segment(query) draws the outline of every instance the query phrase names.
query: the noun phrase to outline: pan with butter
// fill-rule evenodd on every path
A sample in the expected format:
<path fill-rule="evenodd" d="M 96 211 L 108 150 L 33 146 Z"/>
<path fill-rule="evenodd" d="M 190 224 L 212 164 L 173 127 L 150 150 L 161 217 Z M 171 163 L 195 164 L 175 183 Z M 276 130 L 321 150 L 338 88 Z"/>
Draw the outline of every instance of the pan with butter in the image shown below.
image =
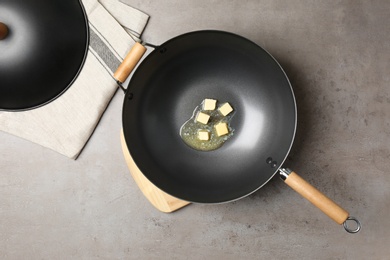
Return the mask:
<path fill-rule="evenodd" d="M 180 35 L 156 47 L 139 65 L 129 83 L 123 106 L 123 125 L 125 140 L 131 155 L 137 166 L 147 179 L 166 193 L 185 201 L 203 203 L 218 203 L 236 200 L 255 192 L 268 182 L 277 173 L 291 187 L 319 208 L 337 223 L 342 224 L 348 232 L 355 233 L 359 231 L 361 225 L 344 210 L 301 178 L 296 173 L 281 167 L 290 151 L 295 135 L 297 120 L 296 105 L 293 90 L 286 75 L 281 67 L 272 56 L 258 45 L 238 35 L 219 31 L 199 31 Z M 214 127 L 220 136 L 231 135 L 228 141 L 218 148 L 206 152 L 194 148 L 183 142 L 179 132 L 184 122 L 188 121 L 194 111 L 205 98 L 226 101 L 231 105 L 221 105 L 222 114 L 235 113 L 230 122 L 218 122 Z M 196 123 L 207 125 L 212 118 L 207 111 L 200 111 L 196 115 Z M 210 129 L 197 129 L 196 137 L 203 143 L 212 138 Z M 347 220 L 353 220 L 358 224 L 356 229 L 348 229 Z M 216 105 L 205 101 L 205 107 Z"/>
<path fill-rule="evenodd" d="M 248 195 L 257 190 L 272 178 L 284 161 L 293 143 L 296 125 L 296 109 L 294 96 L 288 80 L 280 66 L 269 54 L 256 44 L 238 35 L 219 31 L 199 31 L 178 36 L 160 45 L 141 62 L 130 80 L 123 106 L 123 126 L 125 139 L 130 152 L 137 165 L 147 178 L 160 189 L 173 196 L 190 202 L 213 203 L 232 201 Z M 180 128 L 193 116 L 195 108 L 201 109 L 200 104 L 206 99 L 217 100 L 216 105 L 209 101 L 205 106 L 215 107 L 215 113 L 220 111 L 230 117 L 228 139 L 221 147 L 206 152 L 195 149 L 185 143 L 180 135 Z M 198 113 L 199 126 L 213 119 L 207 116 L 210 112 L 203 110 Z M 208 138 L 206 133 L 196 133 L 203 138 Z M 217 127 L 223 133 L 224 125 Z M 271 164 L 267 163 L 267 158 L 272 158 Z"/>

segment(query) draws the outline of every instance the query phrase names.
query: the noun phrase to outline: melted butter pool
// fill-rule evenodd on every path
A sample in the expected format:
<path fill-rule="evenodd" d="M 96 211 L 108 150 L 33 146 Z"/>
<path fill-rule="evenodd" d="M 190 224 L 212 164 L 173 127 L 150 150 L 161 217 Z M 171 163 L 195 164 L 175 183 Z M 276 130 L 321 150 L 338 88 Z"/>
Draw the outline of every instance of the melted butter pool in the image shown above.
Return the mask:
<path fill-rule="evenodd" d="M 200 105 L 196 107 L 192 115 L 192 117 L 183 124 L 180 129 L 180 135 L 183 141 L 189 146 L 194 149 L 202 151 L 211 151 L 220 148 L 234 133 L 234 129 L 230 127 L 230 122 L 236 111 L 234 110 L 224 117 L 219 111 L 218 109 L 220 106 L 218 101 L 215 110 L 203 110 L 204 100 Z M 226 123 L 229 131 L 227 135 L 218 136 L 214 126 L 220 122 Z M 210 118 L 207 124 L 203 124 L 195 120 L 199 112 L 205 113 L 210 116 Z M 209 132 L 209 140 L 200 140 L 198 137 L 198 131 L 205 131 Z"/>

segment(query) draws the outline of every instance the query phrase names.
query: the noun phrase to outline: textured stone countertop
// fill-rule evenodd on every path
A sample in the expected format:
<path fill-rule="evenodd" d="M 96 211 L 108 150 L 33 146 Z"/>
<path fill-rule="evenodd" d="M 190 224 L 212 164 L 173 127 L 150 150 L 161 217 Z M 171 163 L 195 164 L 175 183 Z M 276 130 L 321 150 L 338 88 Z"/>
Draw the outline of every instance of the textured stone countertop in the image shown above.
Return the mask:
<path fill-rule="evenodd" d="M 179 34 L 199 29 L 219 29 L 239 34 L 255 42 L 270 52 L 281 64 L 290 79 L 296 95 L 298 110 L 298 128 L 295 144 L 285 164 L 341 205 L 362 222 L 362 231 L 356 235 L 349 234 L 289 188 L 276 177 L 254 194 L 232 203 L 215 205 L 191 205 L 172 214 L 160 213 L 147 202 L 131 178 L 123 157 L 119 139 L 123 93 L 117 92 L 93 135 L 79 158 L 74 161 L 37 145 L 4 133 L 0 134 L 0 259 L 260 259 L 389 259 L 390 213 L 390 1 L 276 1 L 272 0 L 250 1 L 175 1 L 123 0 L 151 16 L 143 36 L 143 40 L 157 45 Z"/>

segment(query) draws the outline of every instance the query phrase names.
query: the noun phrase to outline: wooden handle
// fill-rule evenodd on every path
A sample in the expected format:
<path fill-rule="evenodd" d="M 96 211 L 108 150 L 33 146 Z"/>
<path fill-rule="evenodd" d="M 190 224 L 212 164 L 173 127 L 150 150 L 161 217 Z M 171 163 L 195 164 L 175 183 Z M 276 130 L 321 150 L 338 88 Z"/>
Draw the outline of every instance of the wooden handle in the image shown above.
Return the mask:
<path fill-rule="evenodd" d="M 299 176 L 299 175 L 292 171 L 287 176 L 283 175 L 286 179 L 283 181 L 289 186 L 305 198 L 322 211 L 337 223 L 341 225 L 348 219 L 349 213 L 334 202 Z"/>
<path fill-rule="evenodd" d="M 146 52 L 146 48 L 141 44 L 137 42 L 135 44 L 129 52 L 119 67 L 114 74 L 114 78 L 120 82 L 123 83 L 127 78 L 140 60 L 145 52 Z"/>
<path fill-rule="evenodd" d="M 8 28 L 5 24 L 0 22 L 0 40 L 5 39 L 8 34 Z"/>

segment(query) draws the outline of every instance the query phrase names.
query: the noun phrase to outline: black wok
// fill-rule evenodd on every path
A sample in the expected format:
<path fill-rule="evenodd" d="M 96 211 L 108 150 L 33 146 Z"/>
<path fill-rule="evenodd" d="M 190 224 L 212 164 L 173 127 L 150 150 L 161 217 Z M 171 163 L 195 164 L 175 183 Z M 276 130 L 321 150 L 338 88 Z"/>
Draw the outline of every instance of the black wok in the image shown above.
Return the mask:
<path fill-rule="evenodd" d="M 280 65 L 269 53 L 254 43 L 238 35 L 219 31 L 199 31 L 178 36 L 157 47 L 137 68 L 128 86 L 123 106 L 123 126 L 125 139 L 131 155 L 141 172 L 156 186 L 170 195 L 186 201 L 201 203 L 218 203 L 232 201 L 251 194 L 263 186 L 279 171 L 286 182 L 340 224 L 344 223 L 347 231 L 357 232 L 360 224 L 356 230 L 349 230 L 345 221 L 350 218 L 347 212 L 319 192 L 290 170 L 281 168 L 293 144 L 297 123 L 296 105 L 293 90 L 287 77 Z M 181 139 L 179 131 L 184 122 L 190 118 L 195 107 L 201 103 L 204 98 L 212 98 L 232 104 L 235 110 L 231 125 L 235 130 L 234 135 L 219 149 L 207 152 L 199 151 L 189 147 Z"/>
<path fill-rule="evenodd" d="M 23 111 L 33 109 L 47 104 L 63 94 L 74 82 L 84 64 L 88 49 L 89 35 L 87 16 L 80 0 L 55 1 L 51 0 L 0 0 L 0 110 L 11 111 Z"/>

